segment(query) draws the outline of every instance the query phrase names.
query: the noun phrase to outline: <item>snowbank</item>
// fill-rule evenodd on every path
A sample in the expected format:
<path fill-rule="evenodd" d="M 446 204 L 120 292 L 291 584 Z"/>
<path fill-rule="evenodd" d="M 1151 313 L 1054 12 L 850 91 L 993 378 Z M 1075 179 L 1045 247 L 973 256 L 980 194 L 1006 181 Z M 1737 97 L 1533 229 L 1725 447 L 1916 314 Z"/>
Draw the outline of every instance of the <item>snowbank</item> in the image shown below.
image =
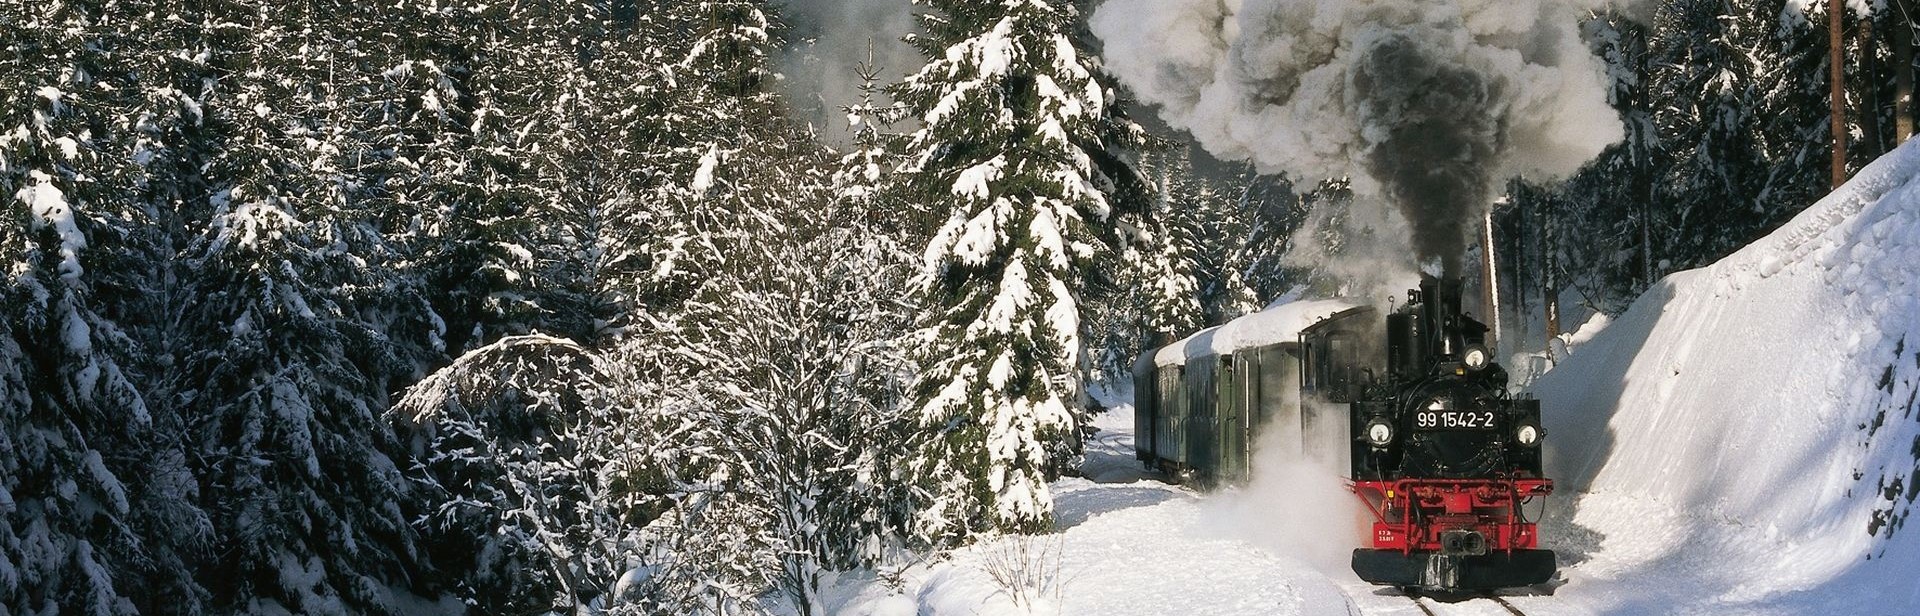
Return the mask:
<path fill-rule="evenodd" d="M 1546 533 L 1573 566 L 1560 596 L 1606 612 L 1911 613 L 1920 603 L 1920 588 L 1910 582 L 1920 556 L 1916 532 L 1897 529 L 1913 496 L 1920 435 L 1915 393 L 1920 377 L 1920 148 L 1912 143 L 1884 157 L 1778 231 L 1710 267 L 1673 275 L 1660 283 L 1535 385 L 1552 439 L 1548 471 L 1577 502 L 1562 495 Z"/>
<path fill-rule="evenodd" d="M 892 584 L 868 578 L 843 581 L 830 595 L 829 611 L 845 616 L 908 616 L 1053 614 L 1096 616 L 1205 614 L 1211 616 L 1313 616 L 1354 612 L 1344 591 L 1320 569 L 1275 549 L 1266 538 L 1248 536 L 1223 523 L 1232 511 L 1179 487 L 1140 477 L 1132 455 L 1130 407 L 1117 406 L 1112 416 L 1102 416 L 1100 437 L 1088 445 L 1089 469 L 1132 467 L 1136 472 L 1092 479 L 1066 478 L 1054 483 L 1059 533 L 1034 537 L 1003 537 L 906 567 Z M 1014 572 L 1036 584 L 1017 591 L 994 579 L 993 571 Z M 1020 605 L 1013 595 L 1023 593 L 1030 601 Z"/>
<path fill-rule="evenodd" d="M 1153 356 L 1157 366 L 1179 366 L 1189 359 L 1236 352 L 1238 350 L 1297 340 L 1299 331 L 1338 312 L 1359 306 L 1343 298 L 1323 300 L 1303 300 L 1277 304 L 1260 311 L 1240 317 L 1223 325 L 1202 330 L 1186 338 L 1164 347 Z"/>

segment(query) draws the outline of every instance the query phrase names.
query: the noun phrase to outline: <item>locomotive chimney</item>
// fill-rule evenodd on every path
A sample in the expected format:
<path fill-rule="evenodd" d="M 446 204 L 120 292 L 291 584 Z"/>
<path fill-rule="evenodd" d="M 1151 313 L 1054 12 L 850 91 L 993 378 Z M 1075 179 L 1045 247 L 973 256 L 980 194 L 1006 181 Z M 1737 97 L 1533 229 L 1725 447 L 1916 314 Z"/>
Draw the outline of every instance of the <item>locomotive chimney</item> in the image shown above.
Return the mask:
<path fill-rule="evenodd" d="M 1465 345 L 1463 326 L 1461 321 L 1462 284 L 1460 278 L 1449 276 L 1423 276 L 1421 283 L 1423 329 L 1429 333 L 1426 348 L 1428 358 L 1458 355 Z"/>

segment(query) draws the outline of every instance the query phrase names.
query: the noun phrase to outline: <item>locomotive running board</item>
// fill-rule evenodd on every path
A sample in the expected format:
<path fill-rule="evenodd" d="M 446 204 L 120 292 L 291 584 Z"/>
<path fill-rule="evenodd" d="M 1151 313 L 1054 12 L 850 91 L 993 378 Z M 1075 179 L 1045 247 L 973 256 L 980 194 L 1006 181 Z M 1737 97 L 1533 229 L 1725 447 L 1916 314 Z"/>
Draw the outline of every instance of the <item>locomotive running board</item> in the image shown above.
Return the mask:
<path fill-rule="evenodd" d="M 1354 549 L 1352 557 L 1352 568 L 1361 580 L 1377 585 L 1449 591 L 1484 590 L 1530 586 L 1547 582 L 1553 577 L 1557 567 L 1555 553 L 1550 550 L 1527 550 L 1497 551 L 1475 556 L 1447 556 L 1429 552 L 1403 552 L 1396 550 Z"/>

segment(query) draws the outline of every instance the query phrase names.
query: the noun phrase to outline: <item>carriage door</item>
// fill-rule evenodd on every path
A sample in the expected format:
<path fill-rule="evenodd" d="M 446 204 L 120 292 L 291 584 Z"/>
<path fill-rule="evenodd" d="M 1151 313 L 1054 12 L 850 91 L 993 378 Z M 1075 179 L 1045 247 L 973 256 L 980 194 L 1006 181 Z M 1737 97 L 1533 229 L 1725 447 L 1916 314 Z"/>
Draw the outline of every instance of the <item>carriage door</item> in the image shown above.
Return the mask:
<path fill-rule="evenodd" d="M 1310 351 L 1311 364 L 1305 367 L 1311 374 L 1307 379 L 1312 382 L 1311 396 L 1303 395 L 1301 402 L 1301 432 L 1303 452 L 1307 459 L 1330 468 L 1341 468 L 1347 460 L 1349 447 L 1347 443 L 1349 404 L 1356 394 L 1358 361 L 1356 342 L 1351 332 L 1335 330 L 1314 342 Z"/>

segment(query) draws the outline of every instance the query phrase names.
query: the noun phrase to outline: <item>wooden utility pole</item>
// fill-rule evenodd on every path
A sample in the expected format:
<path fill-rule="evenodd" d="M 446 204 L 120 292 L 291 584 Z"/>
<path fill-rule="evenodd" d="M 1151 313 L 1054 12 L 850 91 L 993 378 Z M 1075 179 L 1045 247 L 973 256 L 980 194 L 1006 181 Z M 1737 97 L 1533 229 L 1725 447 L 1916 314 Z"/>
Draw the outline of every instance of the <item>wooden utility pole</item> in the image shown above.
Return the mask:
<path fill-rule="evenodd" d="M 1483 306 L 1491 325 L 1491 341 L 1488 346 L 1493 349 L 1496 357 L 1501 357 L 1499 342 L 1503 339 L 1501 312 L 1499 301 L 1497 267 L 1494 255 L 1493 210 L 1491 206 L 1485 215 L 1482 240 L 1483 268 Z"/>
<path fill-rule="evenodd" d="M 1910 12 L 1913 7 L 1911 0 L 1894 0 L 1889 22 L 1893 24 L 1893 40 L 1895 64 L 1895 89 L 1896 147 L 1905 142 L 1914 133 L 1914 121 L 1912 104 L 1914 80 L 1913 67 L 1913 39 L 1914 15 Z"/>
<path fill-rule="evenodd" d="M 1558 300 L 1557 251 L 1558 233 L 1555 222 L 1548 208 L 1539 207 L 1542 244 L 1542 279 L 1545 325 L 1545 331 L 1550 349 L 1552 340 L 1561 333 Z"/>
<path fill-rule="evenodd" d="M 1847 140 L 1845 112 L 1843 50 L 1844 46 L 1843 23 L 1845 12 L 1845 0 L 1829 0 L 1828 7 L 1830 42 L 1831 129 L 1832 143 L 1832 187 L 1836 189 L 1846 182 L 1846 146 Z"/>

